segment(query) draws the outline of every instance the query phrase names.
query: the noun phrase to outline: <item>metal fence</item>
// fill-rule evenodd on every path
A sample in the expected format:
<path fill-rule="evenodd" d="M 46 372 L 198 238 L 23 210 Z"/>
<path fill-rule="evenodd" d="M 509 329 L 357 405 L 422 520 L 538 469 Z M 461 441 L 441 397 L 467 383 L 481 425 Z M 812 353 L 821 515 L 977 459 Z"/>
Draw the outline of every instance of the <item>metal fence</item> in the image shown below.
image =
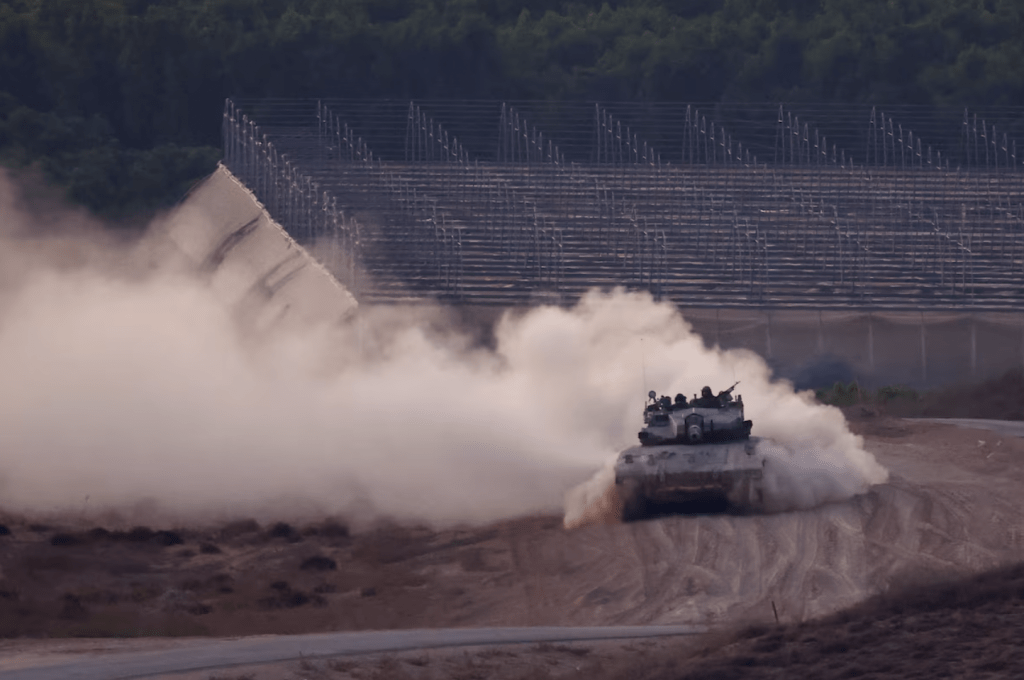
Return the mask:
<path fill-rule="evenodd" d="M 802 106 L 325 100 L 227 101 L 224 113 L 224 162 L 297 240 L 309 246 L 360 299 L 385 302 L 429 297 L 483 304 L 521 304 L 533 301 L 571 302 L 593 286 L 644 289 L 688 307 L 1020 310 L 1024 305 L 1024 178 L 1016 147 L 1024 109 L 987 110 Z"/>

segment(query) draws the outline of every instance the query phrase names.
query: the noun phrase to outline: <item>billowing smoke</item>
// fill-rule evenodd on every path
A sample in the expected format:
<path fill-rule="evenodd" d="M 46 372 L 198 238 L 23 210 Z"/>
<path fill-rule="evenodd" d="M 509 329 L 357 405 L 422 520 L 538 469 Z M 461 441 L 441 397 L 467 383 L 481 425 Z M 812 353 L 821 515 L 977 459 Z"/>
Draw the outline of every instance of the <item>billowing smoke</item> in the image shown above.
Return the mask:
<path fill-rule="evenodd" d="M 717 392 L 740 380 L 735 393 L 743 397 L 746 416 L 754 421 L 754 433 L 766 439 L 759 446 L 768 459 L 764 479 L 765 509 L 772 512 L 811 508 L 825 503 L 843 500 L 887 479 L 887 472 L 863 446 L 862 438 L 850 432 L 841 410 L 817 403 L 810 392 L 796 392 L 789 381 L 772 381 L 769 367 L 758 354 L 745 350 L 723 350 L 709 347 L 670 306 L 653 304 L 647 297 L 622 295 L 603 299 L 600 306 L 621 320 L 618 330 L 608 329 L 597 343 L 606 349 L 592 356 L 598 362 L 636 371 L 642 355 L 646 382 L 660 394 L 695 396 L 705 384 Z M 566 497 L 565 519 L 567 527 L 607 519 L 617 512 L 612 465 L 615 456 L 609 456 L 604 467 L 587 481 L 570 490 Z M 627 426 L 614 434 L 635 445 L 635 433 L 642 425 L 638 381 L 622 374 L 610 388 L 618 393 L 617 401 L 627 406 Z M 567 316 L 584 319 L 589 328 L 596 317 L 587 307 L 597 299 L 591 298 Z"/>
<path fill-rule="evenodd" d="M 579 516 L 608 490 L 607 461 L 635 439 L 646 389 L 691 394 L 707 383 L 718 390 L 737 380 L 758 433 L 781 442 L 772 452 L 781 473 L 769 481 L 774 510 L 808 506 L 850 496 L 885 478 L 885 471 L 863 449 L 837 410 L 817 405 L 785 383 L 772 383 L 764 362 L 752 352 L 709 349 L 672 307 L 640 294 L 590 292 L 574 309 L 538 308 L 500 320 L 492 349 L 481 348 L 456 331 L 438 331 L 438 311 L 363 307 L 349 325 L 255 339 L 241 332 L 232 315 L 199 279 L 155 265 L 152 245 L 99 243 L 82 224 L 38 239 L 39 228 L 14 207 L 9 191 L 0 188 L 0 218 L 9 226 L 0 237 L 0 377 L 0 510 L 34 513 L 118 513 L 127 521 L 201 521 L 246 515 L 281 518 L 338 512 L 356 521 L 379 517 L 437 525 L 484 522 L 504 517 L 561 510 L 566 492 L 604 468 L 590 484 L 593 493 L 571 493 L 567 515 Z"/>

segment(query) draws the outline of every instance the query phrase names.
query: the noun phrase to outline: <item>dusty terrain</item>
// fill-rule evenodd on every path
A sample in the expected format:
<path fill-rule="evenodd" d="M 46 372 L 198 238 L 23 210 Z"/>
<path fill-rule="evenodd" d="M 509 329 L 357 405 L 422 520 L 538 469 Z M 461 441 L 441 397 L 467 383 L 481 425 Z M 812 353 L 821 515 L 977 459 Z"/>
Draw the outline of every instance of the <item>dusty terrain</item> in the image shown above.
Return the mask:
<path fill-rule="evenodd" d="M 1024 441 L 949 426 L 867 418 L 854 424 L 865 432 L 869 447 L 891 471 L 891 480 L 849 501 L 809 511 L 763 516 L 680 516 L 630 524 L 593 525 L 572 531 L 563 530 L 559 517 L 536 517 L 447 531 L 386 525 L 353 534 L 338 520 L 298 526 L 241 521 L 210 529 L 48 526 L 13 517 L 3 519 L 10 533 L 0 538 L 0 634 L 7 636 L 229 635 L 404 627 L 713 623 L 773 618 L 772 601 L 782 621 L 799 621 L 827 614 L 861 600 L 901 579 L 964 574 L 1009 563 L 1024 556 L 1024 499 L 1018 491 L 1024 478 Z"/>
<path fill-rule="evenodd" d="M 440 531 L 386 525 L 351 533 L 342 520 L 323 520 L 297 527 L 241 521 L 209 528 L 87 526 L 66 520 L 60 525 L 9 515 L 0 518 L 8 533 L 0 537 L 0 636 L 0 657 L 39 643 L 25 638 L 237 635 L 364 629 L 489 625 L 703 623 L 725 632 L 756 623 L 739 639 L 715 639 L 658 654 L 640 654 L 652 677 L 676 677 L 694 663 L 709 670 L 691 677 L 758 677 L 751 668 L 789 668 L 796 663 L 818 664 L 833 635 L 850 650 L 873 635 L 893 646 L 902 638 L 943 625 L 971 626 L 978 637 L 977 617 L 1021 616 L 1019 601 L 991 598 L 977 607 L 905 620 L 875 601 L 871 622 L 852 623 L 848 612 L 832 620 L 823 639 L 819 619 L 876 595 L 1016 564 L 1024 559 L 1024 440 L 973 430 L 852 413 L 851 425 L 865 436 L 867 446 L 891 472 L 891 480 L 850 501 L 813 510 L 769 516 L 677 516 L 630 524 L 594 525 L 567 532 L 558 517 L 531 517 L 479 527 Z M 432 652 L 426 657 L 381 656 L 361 661 L 316 661 L 316 672 L 284 663 L 273 672 L 309 677 L 499 677 L 480 666 L 501 656 L 491 649 L 472 652 Z M 604 642 L 604 652 L 554 650 L 543 666 L 552 678 L 590 662 L 613 673 L 620 655 Z M 522 660 L 504 668 L 531 667 L 539 651 L 520 647 L 502 652 Z M 193 677 L 246 677 L 244 669 L 237 674 L 209 673 Z M 992 677 L 1018 662 L 1007 657 Z M 694 645 L 707 655 L 689 656 Z M 635 642 L 614 649 L 640 649 Z M 754 659 L 746 666 L 732 657 Z"/>

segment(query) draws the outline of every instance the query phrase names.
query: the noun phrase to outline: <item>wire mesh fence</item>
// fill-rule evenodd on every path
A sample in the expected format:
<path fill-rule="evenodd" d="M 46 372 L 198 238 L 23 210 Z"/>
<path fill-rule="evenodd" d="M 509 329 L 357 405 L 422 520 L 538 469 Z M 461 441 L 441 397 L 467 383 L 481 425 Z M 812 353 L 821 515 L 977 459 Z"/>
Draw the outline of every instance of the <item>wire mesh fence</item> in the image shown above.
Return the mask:
<path fill-rule="evenodd" d="M 224 163 L 255 192 L 274 217 L 299 241 L 310 246 L 358 297 L 378 302 L 428 297 L 488 304 L 520 304 L 538 300 L 570 303 L 590 287 L 625 286 L 688 306 L 909 309 L 926 307 L 1020 310 L 1024 300 L 1024 172 L 1017 157 L 1016 137 L 1024 120 L 1024 108 L 986 110 L 812 106 L 342 100 L 227 101 L 224 114 Z"/>

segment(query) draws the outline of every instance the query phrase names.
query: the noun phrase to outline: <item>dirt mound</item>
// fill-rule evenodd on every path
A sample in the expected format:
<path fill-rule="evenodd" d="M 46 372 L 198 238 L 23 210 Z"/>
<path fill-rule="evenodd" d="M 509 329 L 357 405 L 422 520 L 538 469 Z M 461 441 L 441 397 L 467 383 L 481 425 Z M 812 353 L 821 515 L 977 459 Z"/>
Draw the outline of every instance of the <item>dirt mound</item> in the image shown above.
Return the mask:
<path fill-rule="evenodd" d="M 704 649 L 666 649 L 628 669 L 615 669 L 602 677 L 638 680 L 764 680 L 805 676 L 824 680 L 866 677 L 881 679 L 958 677 L 1017 678 L 1024 675 L 1024 650 L 1019 645 L 1017 632 L 1024 623 L 1024 565 L 1018 564 L 962 580 L 922 584 L 904 589 L 895 589 L 823 619 L 792 625 L 765 625 L 749 627 L 719 642 L 712 638 Z"/>

